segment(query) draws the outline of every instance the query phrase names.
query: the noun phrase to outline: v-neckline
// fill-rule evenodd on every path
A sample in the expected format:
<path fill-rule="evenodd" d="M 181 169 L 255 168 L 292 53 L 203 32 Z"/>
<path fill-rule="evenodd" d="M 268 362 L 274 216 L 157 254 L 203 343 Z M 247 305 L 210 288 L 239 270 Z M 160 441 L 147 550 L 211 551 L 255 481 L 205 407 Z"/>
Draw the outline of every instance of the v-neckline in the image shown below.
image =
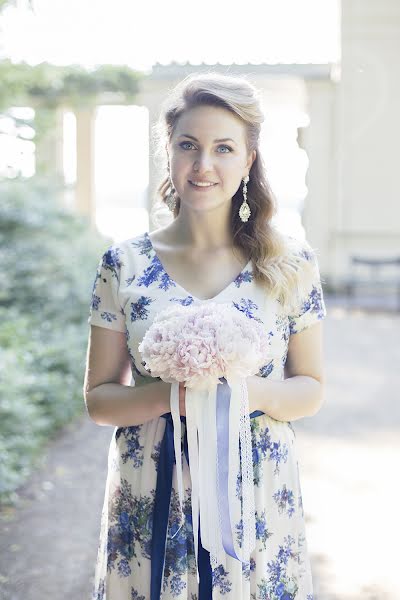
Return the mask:
<path fill-rule="evenodd" d="M 155 249 L 152 242 L 148 232 L 145 232 L 145 236 L 146 236 L 151 248 L 154 257 L 156 257 L 160 265 L 170 281 L 178 288 L 187 295 L 191 297 L 195 300 L 199 302 L 211 302 L 216 300 L 228 290 L 236 281 L 252 264 L 252 260 L 250 259 L 234 279 L 224 288 L 217 294 L 211 298 L 207 298 L 203 299 L 197 297 L 189 291 L 187 290 L 174 279 L 170 275 L 166 270 Z"/>

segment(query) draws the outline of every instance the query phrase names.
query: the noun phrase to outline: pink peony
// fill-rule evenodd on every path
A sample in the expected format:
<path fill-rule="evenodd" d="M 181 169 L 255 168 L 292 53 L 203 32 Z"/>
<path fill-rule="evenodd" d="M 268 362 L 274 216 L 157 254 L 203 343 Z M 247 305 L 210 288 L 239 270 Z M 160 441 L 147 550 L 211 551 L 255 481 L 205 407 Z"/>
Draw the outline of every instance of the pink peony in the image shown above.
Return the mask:
<path fill-rule="evenodd" d="M 263 325 L 256 320 L 248 317 L 230 304 L 208 303 L 196 306 L 184 307 L 180 305 L 169 307 L 158 313 L 138 346 L 147 369 L 151 371 L 152 376 L 158 376 L 166 382 L 186 382 L 186 388 L 209 389 L 218 384 L 221 377 L 228 378 L 230 374 L 239 377 L 255 375 L 270 357 L 270 342 Z"/>

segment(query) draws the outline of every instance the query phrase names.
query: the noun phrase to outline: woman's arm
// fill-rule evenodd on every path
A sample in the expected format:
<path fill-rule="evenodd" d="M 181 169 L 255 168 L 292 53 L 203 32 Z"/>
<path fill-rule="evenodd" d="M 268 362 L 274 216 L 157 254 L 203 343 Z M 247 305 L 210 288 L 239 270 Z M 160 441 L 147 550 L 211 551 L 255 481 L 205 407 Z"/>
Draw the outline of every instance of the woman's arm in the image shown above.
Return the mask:
<path fill-rule="evenodd" d="M 313 416 L 318 412 L 322 405 L 324 393 L 324 386 L 322 340 L 322 322 L 318 321 L 300 332 L 290 336 L 287 357 L 285 367 L 285 379 L 277 381 L 255 375 L 247 378 L 250 412 L 260 410 L 277 420 L 284 421 L 296 420 L 306 416 Z"/>
<path fill-rule="evenodd" d="M 170 392 L 171 384 L 161 381 L 157 381 L 136 387 L 115 383 L 103 383 L 90 390 L 85 397 L 88 414 L 93 421 L 99 425 L 111 425 L 123 427 L 138 425 L 158 417 L 165 413 L 170 412 Z"/>
<path fill-rule="evenodd" d="M 312 416 L 316 414 L 321 406 L 323 395 L 323 384 L 312 377 L 308 376 L 296 376 L 280 381 L 275 381 L 255 375 L 247 378 L 247 383 L 249 395 L 249 404 L 250 412 L 260 410 L 275 419 L 281 421 L 293 421 L 306 416 Z"/>
<path fill-rule="evenodd" d="M 170 412 L 170 402 L 171 384 L 163 381 L 158 381 L 137 387 L 113 383 L 103 383 L 86 394 L 86 404 L 88 413 L 92 420 L 99 425 L 132 426 L 141 424 L 152 419 L 157 418 L 166 413 Z M 179 393 L 180 415 L 186 416 L 184 397 L 185 399 L 185 389 L 182 382 L 179 386 Z"/>
<path fill-rule="evenodd" d="M 88 414 L 93 421 L 100 425 L 129 426 L 141 424 L 170 411 L 170 392 L 171 384 L 158 380 L 138 387 L 129 385 L 132 378 L 131 361 L 126 342 L 125 334 L 119 331 L 114 331 L 109 328 L 91 325 L 89 335 L 83 393 Z"/>

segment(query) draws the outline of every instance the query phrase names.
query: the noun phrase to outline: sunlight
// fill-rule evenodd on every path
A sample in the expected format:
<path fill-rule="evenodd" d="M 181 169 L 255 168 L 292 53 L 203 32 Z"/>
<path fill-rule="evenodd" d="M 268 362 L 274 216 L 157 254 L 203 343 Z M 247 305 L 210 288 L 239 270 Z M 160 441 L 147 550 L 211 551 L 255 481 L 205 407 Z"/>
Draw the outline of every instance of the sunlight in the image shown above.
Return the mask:
<path fill-rule="evenodd" d="M 292 0 L 253 2 L 246 8 L 257 16 L 250 27 L 244 26 L 241 11 L 232 11 L 230 4 L 205 0 L 197 15 L 195 30 L 182 0 L 173 0 L 169 3 L 132 3 L 127 0 L 115 0 L 111 9 L 108 1 L 98 0 L 94 9 L 92 3 L 83 3 L 78 0 L 32 0 L 33 12 L 23 7 L 24 2 L 5 8 L 1 18 L 3 52 L 14 61 L 25 61 L 31 64 L 47 61 L 56 64 L 80 64 L 88 68 L 101 64 L 123 64 L 149 73 L 154 63 L 168 64 L 172 61 L 193 64 L 244 64 L 313 62 L 320 63 L 338 61 L 340 52 L 339 0 L 305 0 L 301 3 Z M 110 235 L 121 237 L 114 222 L 115 214 L 126 215 L 121 221 L 121 232 L 126 230 L 126 223 L 139 224 L 133 211 L 144 206 L 149 179 L 148 136 L 148 116 L 143 113 L 144 108 L 136 106 L 100 106 L 96 116 L 95 173 L 96 207 L 100 226 Z M 297 237 L 303 237 L 300 214 L 307 191 L 304 179 L 309 160 L 295 140 L 296 127 L 302 126 L 307 118 L 288 90 L 286 97 L 267 98 L 268 122 L 263 129 L 264 136 L 262 149 L 268 169 L 269 182 L 279 200 L 279 213 L 276 218 L 280 228 Z M 76 133 L 73 113 L 64 114 L 63 165 L 66 185 L 73 186 L 76 181 Z M 220 23 L 226 19 L 227 10 L 230 16 L 229 35 L 221 34 Z M 207 47 L 200 43 L 197 31 L 207 31 Z M 15 145 L 6 152 L 17 155 L 21 150 Z"/>
<path fill-rule="evenodd" d="M 176 0 L 166 3 L 147 2 L 133 3 L 128 0 L 114 0 L 112 6 L 105 0 L 98 0 L 95 4 L 78 0 L 33 0 L 34 13 L 12 7 L 6 9 L 2 18 L 3 51 L 15 61 L 25 60 L 33 65 L 46 60 L 56 64 L 78 63 L 88 66 L 104 63 L 127 64 L 134 68 L 148 70 L 157 60 L 165 64 L 172 61 L 198 63 L 203 61 L 212 64 L 218 61 L 224 64 L 256 62 L 284 63 L 305 62 L 336 62 L 340 55 L 339 32 L 339 0 L 290 0 L 251 2 L 246 4 L 247 15 L 254 15 L 250 28 L 243 20 L 242 11 L 232 9 L 231 3 L 203 0 L 201 8 L 196 14 L 195 29 L 185 2 Z M 229 13 L 229 32 L 221 31 L 220 24 L 226 21 Z M 207 44 L 205 49 L 198 32 L 207 32 Z"/>
<path fill-rule="evenodd" d="M 342 437 L 337 439 L 303 433 L 297 437 L 303 458 L 299 457 L 302 464 L 300 473 L 303 493 L 303 503 L 306 515 L 308 546 L 330 592 L 335 593 L 341 598 L 348 598 L 352 594 L 373 592 L 376 586 L 388 593 L 388 598 L 400 597 L 400 586 L 397 575 L 397 542 L 400 529 L 395 517 L 397 509 L 395 503 L 399 490 L 399 484 L 395 482 L 388 486 L 400 458 L 396 435 L 388 431 L 383 439 L 378 439 L 375 433 L 373 443 L 370 436 L 358 437 L 347 443 Z M 318 556 L 329 557 L 330 562 L 318 563 Z M 317 444 L 319 449 L 318 456 L 313 450 Z M 311 521 L 307 516 L 312 515 Z"/>

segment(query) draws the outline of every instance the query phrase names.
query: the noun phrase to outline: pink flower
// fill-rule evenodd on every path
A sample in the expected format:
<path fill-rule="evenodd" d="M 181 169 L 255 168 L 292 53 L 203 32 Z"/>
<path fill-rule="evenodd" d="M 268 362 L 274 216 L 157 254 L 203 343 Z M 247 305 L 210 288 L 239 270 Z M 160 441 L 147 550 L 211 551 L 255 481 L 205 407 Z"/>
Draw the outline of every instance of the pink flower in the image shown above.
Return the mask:
<path fill-rule="evenodd" d="M 254 319 L 248 317 L 230 304 L 209 303 L 187 307 L 180 306 L 171 306 L 157 314 L 138 347 L 143 357 L 146 368 L 150 369 L 153 376 L 158 376 L 166 382 L 179 381 L 186 381 L 186 387 L 209 388 L 219 383 L 219 379 L 230 373 L 236 376 L 243 377 L 254 375 L 271 357 L 269 339 L 262 324 Z"/>

